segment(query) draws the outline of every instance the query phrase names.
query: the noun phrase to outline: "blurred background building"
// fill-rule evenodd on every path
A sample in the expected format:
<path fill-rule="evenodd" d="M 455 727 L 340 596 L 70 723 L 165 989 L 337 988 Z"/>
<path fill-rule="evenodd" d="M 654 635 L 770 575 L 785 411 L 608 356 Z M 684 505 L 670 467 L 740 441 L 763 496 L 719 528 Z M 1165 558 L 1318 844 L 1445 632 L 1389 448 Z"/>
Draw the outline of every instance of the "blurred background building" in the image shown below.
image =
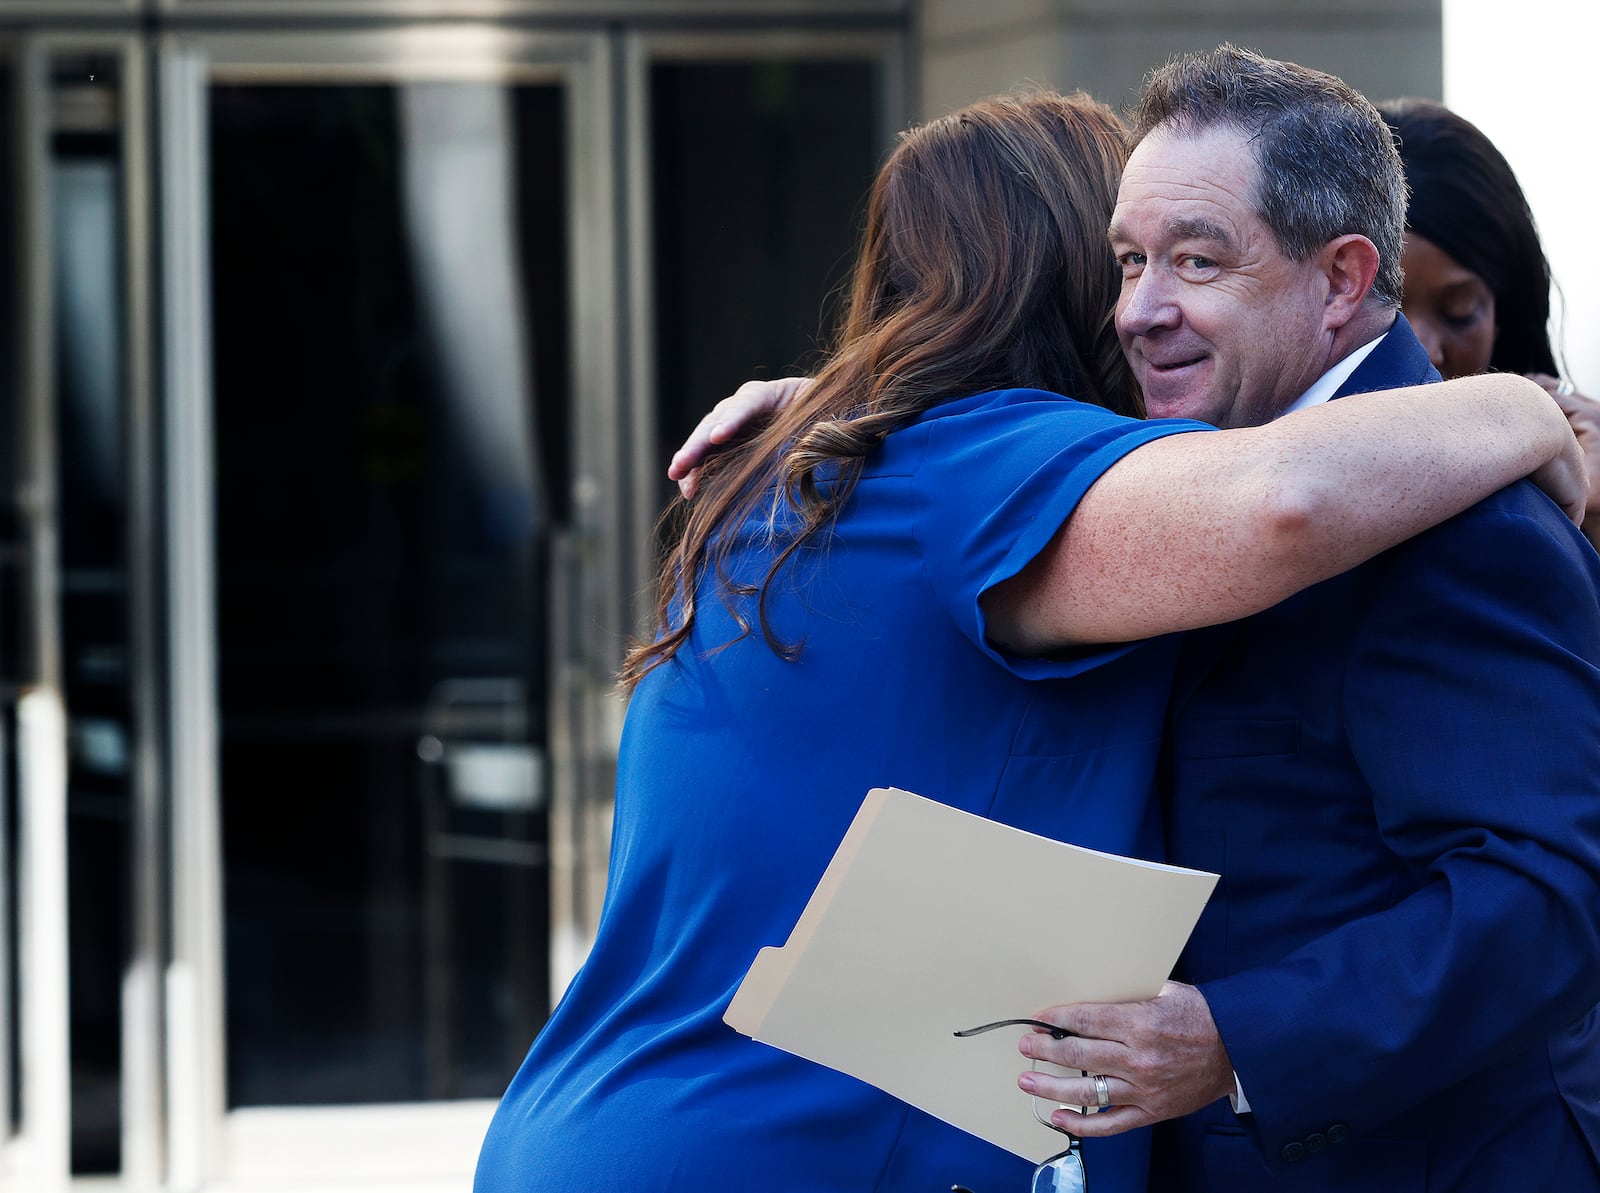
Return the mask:
<path fill-rule="evenodd" d="M 870 177 L 898 127 L 1025 80 L 1126 102 L 1152 63 L 1226 39 L 1337 72 L 1371 95 L 1442 95 L 1444 17 L 1436 0 L 413 0 L 0 0 L 0 1189 L 50 1193 L 74 1178 L 119 1189 L 465 1189 L 487 1113 L 584 952 L 603 890 L 612 769 L 622 711 L 610 683 L 626 635 L 639 627 L 667 455 L 709 405 L 745 378 L 803 370 L 825 335 Z"/>

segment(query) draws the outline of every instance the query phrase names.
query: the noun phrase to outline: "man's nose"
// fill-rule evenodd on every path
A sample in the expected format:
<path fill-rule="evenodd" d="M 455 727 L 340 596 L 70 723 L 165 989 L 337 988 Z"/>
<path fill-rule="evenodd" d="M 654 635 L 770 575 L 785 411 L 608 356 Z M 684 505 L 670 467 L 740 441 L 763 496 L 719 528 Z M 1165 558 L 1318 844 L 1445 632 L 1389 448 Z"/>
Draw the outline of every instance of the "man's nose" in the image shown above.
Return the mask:
<path fill-rule="evenodd" d="M 1169 288 L 1157 273 L 1147 270 L 1135 278 L 1125 279 L 1119 299 L 1116 315 L 1118 329 L 1122 334 L 1133 336 L 1145 335 L 1153 330 L 1176 326 L 1181 318 L 1181 312 Z"/>

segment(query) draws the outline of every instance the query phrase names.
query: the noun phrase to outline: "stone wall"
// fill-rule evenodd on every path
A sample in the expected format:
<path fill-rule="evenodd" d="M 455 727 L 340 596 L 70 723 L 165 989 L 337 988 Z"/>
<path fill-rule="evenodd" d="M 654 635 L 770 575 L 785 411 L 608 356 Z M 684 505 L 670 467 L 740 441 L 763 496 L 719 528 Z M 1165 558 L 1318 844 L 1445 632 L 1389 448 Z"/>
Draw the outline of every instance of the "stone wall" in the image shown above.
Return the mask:
<path fill-rule="evenodd" d="M 1439 98 L 1442 88 L 1441 0 L 921 0 L 918 10 L 920 53 L 919 114 L 931 117 L 988 94 L 1031 82 L 1060 90 L 1081 89 L 1120 107 L 1132 99 L 1146 71 L 1176 52 L 1207 48 L 1226 41 L 1337 74 L 1376 100 L 1404 94 Z"/>

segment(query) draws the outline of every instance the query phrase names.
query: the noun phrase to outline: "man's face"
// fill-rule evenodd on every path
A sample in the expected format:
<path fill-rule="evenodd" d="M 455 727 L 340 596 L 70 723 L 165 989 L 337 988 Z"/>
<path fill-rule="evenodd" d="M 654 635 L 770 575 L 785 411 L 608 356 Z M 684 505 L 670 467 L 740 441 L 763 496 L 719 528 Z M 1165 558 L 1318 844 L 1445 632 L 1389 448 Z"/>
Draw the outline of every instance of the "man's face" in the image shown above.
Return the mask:
<path fill-rule="evenodd" d="M 1315 259 L 1297 263 L 1285 256 L 1255 208 L 1257 166 L 1243 133 L 1231 127 L 1215 127 L 1190 135 L 1158 129 L 1143 140 L 1132 155 L 1122 179 L 1109 233 L 1124 278 L 1115 313 L 1120 343 L 1142 387 L 1149 417 L 1192 417 L 1223 427 L 1257 426 L 1279 415 L 1332 364 L 1333 330 L 1323 325 L 1329 283 Z"/>

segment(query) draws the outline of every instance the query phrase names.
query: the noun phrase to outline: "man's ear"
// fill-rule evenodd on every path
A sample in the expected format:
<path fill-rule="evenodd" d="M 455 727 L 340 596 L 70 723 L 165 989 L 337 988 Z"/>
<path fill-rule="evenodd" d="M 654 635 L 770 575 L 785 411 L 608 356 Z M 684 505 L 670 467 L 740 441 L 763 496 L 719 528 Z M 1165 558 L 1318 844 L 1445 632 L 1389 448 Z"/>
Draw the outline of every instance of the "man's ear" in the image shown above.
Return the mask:
<path fill-rule="evenodd" d="M 1325 300 L 1325 327 L 1334 330 L 1341 328 L 1356 315 L 1369 295 L 1379 270 L 1379 253 L 1373 242 L 1360 234 L 1346 234 L 1327 243 L 1317 259 L 1329 286 Z"/>

